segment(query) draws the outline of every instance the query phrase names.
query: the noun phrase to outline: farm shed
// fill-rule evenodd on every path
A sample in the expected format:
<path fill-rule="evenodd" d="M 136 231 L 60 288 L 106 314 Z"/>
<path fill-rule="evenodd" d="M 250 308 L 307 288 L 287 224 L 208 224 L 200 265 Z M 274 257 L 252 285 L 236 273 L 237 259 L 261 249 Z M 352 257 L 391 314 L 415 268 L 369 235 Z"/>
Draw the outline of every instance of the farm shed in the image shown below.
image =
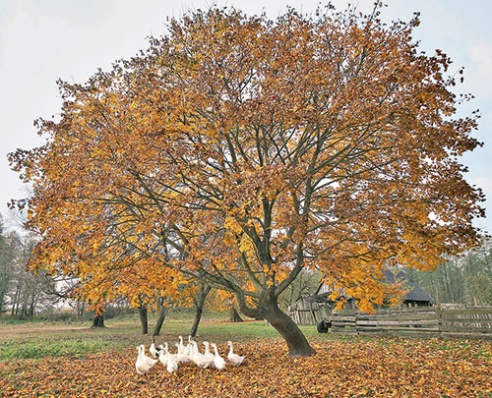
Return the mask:
<path fill-rule="evenodd" d="M 332 292 L 331 286 L 325 284 L 321 284 L 313 296 L 301 296 L 293 305 L 289 307 L 289 314 L 294 321 L 299 324 L 317 324 L 320 320 L 328 318 L 337 303 L 329 298 Z M 423 307 L 435 305 L 435 300 L 414 281 L 409 276 L 405 271 L 399 269 L 396 273 L 386 267 L 383 271 L 386 283 L 391 284 L 398 282 L 404 283 L 409 290 L 403 298 L 402 307 Z M 355 310 L 355 300 L 349 297 L 345 297 L 346 302 L 345 308 L 351 310 Z"/>
<path fill-rule="evenodd" d="M 316 324 L 322 319 L 326 317 L 331 312 L 326 312 L 324 303 L 319 304 L 312 298 L 315 296 L 302 296 L 297 299 L 293 305 L 289 307 L 288 311 L 290 316 L 296 324 Z"/>

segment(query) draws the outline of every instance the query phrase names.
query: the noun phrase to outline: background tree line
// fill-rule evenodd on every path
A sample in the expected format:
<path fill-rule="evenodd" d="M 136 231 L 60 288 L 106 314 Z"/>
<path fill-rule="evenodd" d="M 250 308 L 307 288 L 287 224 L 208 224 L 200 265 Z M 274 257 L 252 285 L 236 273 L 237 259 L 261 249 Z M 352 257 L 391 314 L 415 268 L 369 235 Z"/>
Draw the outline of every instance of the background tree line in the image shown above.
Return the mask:
<path fill-rule="evenodd" d="M 25 265 L 37 240 L 33 235 L 22 235 L 15 231 L 6 230 L 0 214 L 0 313 L 22 319 L 30 318 L 42 312 L 44 316 L 54 317 L 56 304 L 62 299 L 67 297 L 68 290 L 64 291 L 56 281 L 55 277 L 48 275 L 44 272 L 35 273 L 26 270 Z M 479 247 L 468 251 L 461 256 L 451 258 L 432 272 L 423 272 L 413 269 L 409 269 L 410 276 L 425 290 L 433 296 L 438 304 L 451 303 L 470 306 L 485 306 L 492 305 L 492 240 L 488 239 Z M 321 280 L 321 274 L 317 272 L 302 272 L 296 280 L 282 296 L 279 304 L 285 310 L 301 296 L 314 294 Z M 209 295 L 210 290 L 202 289 L 189 303 L 199 315 L 195 321 L 192 329 L 196 331 L 205 304 L 214 310 L 223 311 L 231 310 L 231 320 L 240 320 L 231 302 L 222 298 L 215 292 Z M 105 317 L 109 318 L 130 312 L 129 301 L 122 297 L 112 303 L 108 303 L 105 308 Z M 81 301 L 72 301 L 71 306 L 75 315 L 79 317 L 89 313 L 87 304 Z M 153 310 L 143 303 L 137 310 L 146 319 L 142 324 L 142 330 L 147 334 L 148 328 L 147 310 Z M 158 308 L 157 312 L 179 308 L 182 303 L 166 300 L 166 305 Z"/>
<path fill-rule="evenodd" d="M 420 272 L 414 269 L 409 270 L 411 277 L 433 296 L 438 304 L 449 303 L 453 303 L 471 306 L 483 306 L 492 305 L 492 240 L 489 239 L 484 241 L 480 247 L 469 250 L 460 256 L 452 257 L 445 263 L 441 265 L 435 270 L 431 272 Z"/>
<path fill-rule="evenodd" d="M 36 273 L 26 271 L 25 266 L 33 248 L 36 243 L 36 238 L 32 235 L 21 236 L 18 232 L 6 230 L 0 214 L 0 314 L 9 313 L 14 317 L 25 318 L 31 317 L 38 311 L 42 309 L 46 309 L 54 305 L 54 298 L 47 292 L 54 291 L 54 279 L 43 271 Z"/>
<path fill-rule="evenodd" d="M 62 300 L 68 299 L 71 292 L 77 283 L 68 281 L 60 282 L 57 277 L 49 275 L 42 270 L 37 273 L 26 270 L 26 264 L 37 241 L 36 237 L 31 234 L 23 234 L 6 228 L 0 213 L 0 315 L 7 315 L 21 319 L 31 318 L 41 313 L 48 317 L 55 317 L 57 304 Z M 196 331 L 205 302 L 214 310 L 231 312 L 231 320 L 241 320 L 231 300 L 224 300 L 215 291 L 210 294 L 210 288 L 202 287 L 190 301 L 190 304 L 198 315 L 195 320 L 193 327 Z M 314 294 L 321 277 L 319 272 L 303 272 L 282 296 L 280 304 L 282 308 L 286 309 L 302 295 Z M 105 306 L 105 318 L 110 318 L 130 312 L 130 304 L 126 298 L 121 297 Z M 75 316 L 81 317 L 90 312 L 88 304 L 80 300 L 67 300 Z M 142 298 L 142 305 L 138 306 L 136 310 L 144 320 L 141 327 L 147 334 L 148 327 L 147 312 L 149 308 Z M 164 306 L 160 305 L 156 312 L 163 313 L 163 309 L 181 308 L 183 303 L 167 299 Z"/>

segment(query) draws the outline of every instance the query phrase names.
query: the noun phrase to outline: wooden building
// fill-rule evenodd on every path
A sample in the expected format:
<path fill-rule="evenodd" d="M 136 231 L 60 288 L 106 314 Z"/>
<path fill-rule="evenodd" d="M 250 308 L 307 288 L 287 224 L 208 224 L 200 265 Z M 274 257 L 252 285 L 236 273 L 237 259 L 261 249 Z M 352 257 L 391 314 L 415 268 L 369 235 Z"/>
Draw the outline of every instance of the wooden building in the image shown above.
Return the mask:
<path fill-rule="evenodd" d="M 329 298 L 332 293 L 331 287 L 325 284 L 321 284 L 313 296 L 301 296 L 289 309 L 289 314 L 294 321 L 299 324 L 318 324 L 322 319 L 328 319 L 337 303 Z M 387 267 L 383 272 L 387 284 L 393 284 L 397 282 L 404 283 L 407 287 L 408 291 L 401 302 L 403 307 L 423 307 L 435 305 L 435 300 L 414 281 L 409 276 L 404 270 L 398 270 L 396 273 Z M 355 310 L 355 300 L 350 297 L 344 297 L 346 309 Z"/>

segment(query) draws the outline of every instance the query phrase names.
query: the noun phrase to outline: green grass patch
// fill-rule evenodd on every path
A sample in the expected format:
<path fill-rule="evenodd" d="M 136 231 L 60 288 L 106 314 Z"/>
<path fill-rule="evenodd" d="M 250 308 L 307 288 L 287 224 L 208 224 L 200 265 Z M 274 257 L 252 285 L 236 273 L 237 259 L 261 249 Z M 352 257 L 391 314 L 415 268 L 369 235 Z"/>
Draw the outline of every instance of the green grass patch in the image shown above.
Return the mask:
<path fill-rule="evenodd" d="M 86 338 L 77 338 L 73 339 L 67 338 L 62 339 L 44 339 L 12 340 L 4 342 L 1 347 L 0 354 L 0 360 L 19 359 L 36 359 L 46 357 L 70 356 L 77 357 L 81 357 L 85 354 L 91 353 L 103 350 L 108 348 L 110 344 L 100 340 L 90 340 Z"/>
<path fill-rule="evenodd" d="M 0 328 L 0 341 L 0 360 L 25 359 L 37 359 L 47 357 L 60 357 L 69 356 L 81 359 L 84 355 L 102 351 L 119 350 L 134 344 L 135 339 L 132 334 L 127 333 L 124 328 L 106 328 L 100 329 L 82 328 L 60 329 L 50 325 L 34 323 L 31 328 L 22 324 L 22 328 L 14 326 Z"/>
<path fill-rule="evenodd" d="M 106 321 L 106 328 L 93 328 L 85 327 L 60 329 L 55 325 L 31 323 L 32 330 L 28 324 L 4 326 L 0 333 L 7 337 L 0 338 L 0 360 L 25 359 L 36 359 L 46 357 L 55 357 L 66 356 L 81 357 L 87 354 L 103 351 L 119 350 L 133 348 L 140 344 L 150 344 L 152 336 L 141 334 L 139 321 L 137 317 L 125 317 Z M 262 321 L 248 321 L 237 323 L 231 323 L 224 320 L 209 320 L 201 321 L 196 338 L 199 341 L 209 340 L 219 343 L 229 340 L 238 341 L 246 341 L 255 339 L 280 337 L 278 333 L 271 325 L 267 325 Z M 192 319 L 184 320 L 177 317 L 166 320 L 161 330 L 161 335 L 155 337 L 156 344 L 167 341 L 171 344 L 178 341 L 178 336 L 182 335 L 186 340 L 192 324 Z M 307 338 L 311 341 L 327 337 L 318 335 L 315 326 L 300 326 Z M 152 318 L 149 322 L 149 332 L 152 333 L 154 324 Z"/>

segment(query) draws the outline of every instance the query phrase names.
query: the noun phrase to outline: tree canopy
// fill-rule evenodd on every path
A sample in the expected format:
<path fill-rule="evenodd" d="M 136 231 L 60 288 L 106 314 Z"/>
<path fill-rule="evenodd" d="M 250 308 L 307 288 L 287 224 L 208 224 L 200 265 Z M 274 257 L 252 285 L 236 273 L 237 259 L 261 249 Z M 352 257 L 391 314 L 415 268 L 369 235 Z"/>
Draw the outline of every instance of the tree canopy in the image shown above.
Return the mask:
<path fill-rule="evenodd" d="M 86 292 L 96 298 L 115 289 L 161 289 L 173 295 L 189 280 L 200 280 L 234 294 L 244 315 L 266 318 L 285 337 L 291 354 L 307 355 L 314 351 L 278 309 L 277 299 L 304 267 L 322 270 L 326 280 L 357 300 L 361 309 L 368 311 L 383 302 L 387 288 L 382 282 L 382 266 L 398 264 L 431 270 L 443 261 L 443 255 L 456 254 L 475 244 L 481 233 L 473 227 L 472 220 L 483 215 L 481 190 L 468 184 L 458 157 L 481 144 L 471 135 L 477 127 L 478 113 L 462 118 L 457 116 L 458 105 L 472 97 L 452 92 L 464 70 L 452 70 L 449 56 L 438 50 L 433 56 L 422 53 L 412 38 L 412 30 L 419 25 L 418 13 L 410 22 L 382 23 L 379 3 L 371 14 L 363 15 L 353 8 L 338 13 L 332 6 L 318 9 L 315 15 L 304 15 L 290 9 L 273 21 L 265 15 L 249 16 L 234 8 L 200 10 L 169 21 L 168 32 L 160 38 L 151 38 L 148 48 L 130 60 L 117 61 L 111 71 L 99 71 L 84 84 L 58 83 L 64 101 L 59 121 L 39 119 L 36 126 L 47 141 L 43 147 L 11 154 L 11 162 L 26 182 L 34 183 L 34 194 L 28 201 L 29 227 L 44 236 L 30 263 L 78 275 L 88 288 Z"/>

